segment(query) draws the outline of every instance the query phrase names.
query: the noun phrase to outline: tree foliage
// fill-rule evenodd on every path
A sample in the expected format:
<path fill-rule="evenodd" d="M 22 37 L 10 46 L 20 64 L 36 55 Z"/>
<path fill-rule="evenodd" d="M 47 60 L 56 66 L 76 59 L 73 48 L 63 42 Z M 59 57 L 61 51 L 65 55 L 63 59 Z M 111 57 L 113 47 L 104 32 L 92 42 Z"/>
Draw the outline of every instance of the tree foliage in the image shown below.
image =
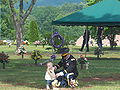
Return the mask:
<path fill-rule="evenodd" d="M 89 5 L 90 6 L 95 4 L 101 1 L 104 1 L 102 0 L 86 0 L 88 6 Z M 120 0 L 117 0 L 119 1 L 120 1 Z"/>
<path fill-rule="evenodd" d="M 14 39 L 16 38 L 12 35 L 15 35 L 15 31 L 13 25 L 12 19 L 11 16 L 11 12 L 10 12 L 8 0 L 2 0 L 1 3 L 1 39 Z"/>
<path fill-rule="evenodd" d="M 90 5 L 95 5 L 93 4 L 100 2 L 98 1 L 103 1 L 101 0 L 85 0 L 87 1 L 87 5 L 92 6 Z"/>
<path fill-rule="evenodd" d="M 2 0 L 3 3 L 1 7 L 2 8 L 4 12 L 2 12 L 2 35 L 3 39 L 5 37 L 8 39 L 14 39 L 15 37 L 15 31 L 13 27 L 14 26 L 16 25 L 18 26 L 21 24 L 24 25 L 24 28 L 21 33 L 23 34 L 23 39 L 25 39 L 29 40 L 33 42 L 36 40 L 45 40 L 49 44 L 50 39 L 52 35 L 54 32 L 58 32 L 63 36 L 65 40 L 65 44 L 67 45 L 71 42 L 75 42 L 83 33 L 84 27 L 76 26 L 68 26 L 70 27 L 64 26 L 55 26 L 51 24 L 53 20 L 54 20 L 58 19 L 75 12 L 79 10 L 81 10 L 89 5 L 92 5 L 102 0 L 86 0 L 88 5 L 87 5 L 83 3 L 73 4 L 75 3 L 68 3 L 61 6 L 54 7 L 52 6 L 46 6 L 48 7 L 42 6 L 34 7 L 34 10 L 31 9 L 30 9 L 29 13 L 25 13 L 29 11 L 23 9 L 22 5 L 21 8 L 19 5 L 19 9 L 17 9 L 15 8 L 10 10 L 8 1 L 13 1 L 13 0 Z M 106 37 L 110 38 L 113 33 L 111 33 L 111 28 L 107 28 L 106 26 L 104 33 L 104 37 Z M 91 31 L 92 38 L 96 39 L 97 35 L 96 27 L 90 27 Z M 20 24 L 18 25 L 14 23 L 14 25 L 13 24 L 11 16 L 13 16 L 13 14 L 15 14 L 15 15 L 17 22 L 19 22 L 20 20 L 21 23 L 17 23 Z M 116 28 L 113 36 L 117 34 L 118 34 L 118 28 Z M 14 5 L 15 5 L 16 2 L 18 2 L 18 0 L 14 0 L 14 1 L 15 2 L 11 4 Z M 25 3 L 29 1 L 27 0 L 23 3 Z M 35 35 L 35 39 L 34 39 L 30 37 L 34 37 Z M 31 10 L 32 10 L 32 13 L 30 15 Z M 23 19 L 24 19 L 24 22 L 22 22 Z M 11 13 L 14 12 L 16 12 L 15 13 Z M 22 1 L 24 0 L 19 0 Z M 33 1 L 35 0 L 31 0 Z M 24 17 L 26 18 L 22 18 Z M 33 9 L 33 6 L 32 7 Z"/>
<path fill-rule="evenodd" d="M 14 24 L 13 24 L 16 31 L 16 39 L 17 45 L 16 43 L 16 48 L 17 50 L 20 46 L 22 42 L 23 36 L 24 25 L 27 18 L 30 14 L 36 2 L 36 0 L 31 0 L 31 4 L 29 6 L 25 11 L 24 8 L 24 0 L 19 0 L 19 8 L 20 9 L 16 10 L 15 5 L 16 2 L 18 2 L 18 0 L 9 0 L 9 5 L 12 17 L 13 21 Z"/>
<path fill-rule="evenodd" d="M 109 40 L 110 44 L 110 48 L 113 49 L 115 40 L 115 36 L 118 35 L 120 35 L 120 28 L 118 27 L 104 27 L 104 29 L 102 39 L 108 38 L 107 39 Z M 91 32 L 91 37 L 96 40 L 97 40 L 97 27 L 89 27 L 89 28 Z"/>
<path fill-rule="evenodd" d="M 46 40 L 48 44 L 52 34 L 54 33 L 52 32 L 60 32 L 60 34 L 64 37 L 66 41 L 64 41 L 68 44 L 71 40 L 74 41 L 78 38 L 79 38 L 80 35 L 82 35 L 83 28 L 75 26 L 76 27 L 68 27 L 58 26 L 54 26 L 51 24 L 53 20 L 64 17 L 64 16 L 77 11 L 83 9 L 86 5 L 82 3 L 75 4 L 71 4 L 67 3 L 69 4 L 65 4 L 61 6 L 55 7 L 51 6 L 45 7 L 35 7 L 31 14 L 30 15 L 26 20 L 24 23 L 24 30 L 22 30 L 23 38 L 24 39 L 30 40 L 31 42 L 30 37 L 30 33 L 29 33 L 31 29 L 30 28 L 30 22 L 32 21 L 36 21 L 38 25 L 39 34 L 40 32 L 42 37 L 43 38 L 39 38 L 42 40 L 42 39 Z M 13 33 L 10 32 L 9 35 L 12 34 L 12 39 L 14 39 L 13 36 L 15 37 L 15 29 Z M 16 13 L 17 14 L 21 14 L 20 13 L 20 11 L 18 9 L 14 9 Z M 20 18 L 19 15 L 17 15 L 17 18 L 19 22 Z M 7 14 L 9 10 L 10 14 L 11 13 L 10 10 L 11 9 L 7 9 L 8 11 L 7 10 Z M 23 15 L 25 13 L 24 9 L 23 11 Z M 19 1 L 16 0 L 15 2 L 15 3 Z M 6 31 L 8 32 L 8 28 Z M 9 25 L 12 26 L 13 28 L 13 25 Z M 2 32 L 5 33 L 5 31 Z M 8 38 L 5 36 L 4 36 L 4 37 Z M 11 19 L 11 15 L 10 18 Z M 11 21 L 13 20 L 9 20 Z M 10 31 L 12 31 L 11 29 Z M 4 33 L 3 35 L 5 35 Z"/>
<path fill-rule="evenodd" d="M 104 37 L 107 37 L 108 41 L 109 39 L 110 44 L 110 48 L 113 49 L 115 41 L 115 36 L 120 34 L 120 28 L 118 27 L 107 27 L 104 32 Z"/>
<path fill-rule="evenodd" d="M 30 26 L 29 41 L 30 40 L 32 42 L 34 42 L 38 40 L 39 40 L 39 35 L 38 26 L 36 22 L 35 21 L 31 21 Z"/>
<path fill-rule="evenodd" d="M 77 11 L 82 9 L 86 6 L 82 3 L 78 4 L 65 4 L 61 6 L 57 7 L 35 7 L 31 15 L 34 17 L 37 22 L 39 26 L 39 31 L 41 32 L 42 36 L 47 42 L 48 44 L 51 37 L 51 35 L 55 32 L 59 32 L 65 39 L 66 44 L 70 44 L 69 43 L 72 39 L 72 41 L 76 41 L 82 34 L 84 28 L 75 26 L 73 27 L 74 26 L 69 27 L 61 26 L 55 26 L 51 24 L 53 20 L 64 17 L 64 16 Z"/>

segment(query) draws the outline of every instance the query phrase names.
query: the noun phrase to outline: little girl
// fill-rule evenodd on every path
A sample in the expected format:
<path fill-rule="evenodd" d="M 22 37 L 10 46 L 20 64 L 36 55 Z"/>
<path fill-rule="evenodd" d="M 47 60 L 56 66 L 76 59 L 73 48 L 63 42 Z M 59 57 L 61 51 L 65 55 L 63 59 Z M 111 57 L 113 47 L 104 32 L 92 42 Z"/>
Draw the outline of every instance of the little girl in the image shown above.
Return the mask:
<path fill-rule="evenodd" d="M 52 87 L 52 82 L 56 79 L 55 72 L 54 73 L 55 68 L 53 67 L 53 63 L 52 62 L 48 62 L 47 65 L 47 70 L 45 75 L 45 79 L 47 84 L 46 85 L 47 90 L 51 89 Z"/>

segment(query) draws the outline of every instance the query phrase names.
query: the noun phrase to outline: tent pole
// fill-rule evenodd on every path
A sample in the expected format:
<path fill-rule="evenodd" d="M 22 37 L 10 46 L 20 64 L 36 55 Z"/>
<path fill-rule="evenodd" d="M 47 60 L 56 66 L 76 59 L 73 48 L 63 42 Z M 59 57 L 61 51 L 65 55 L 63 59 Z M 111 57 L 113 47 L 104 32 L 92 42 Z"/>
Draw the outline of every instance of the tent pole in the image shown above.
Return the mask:
<path fill-rule="evenodd" d="M 88 26 L 86 26 L 86 46 L 85 55 L 86 58 L 87 54 L 86 56 L 87 53 L 87 45 L 88 33 Z"/>

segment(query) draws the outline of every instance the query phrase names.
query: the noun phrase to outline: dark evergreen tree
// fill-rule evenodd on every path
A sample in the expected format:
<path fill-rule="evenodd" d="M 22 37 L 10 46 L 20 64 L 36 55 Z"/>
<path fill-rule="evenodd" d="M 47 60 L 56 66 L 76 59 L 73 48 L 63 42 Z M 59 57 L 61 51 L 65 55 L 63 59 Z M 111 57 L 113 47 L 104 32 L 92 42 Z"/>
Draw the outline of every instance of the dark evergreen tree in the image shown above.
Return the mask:
<path fill-rule="evenodd" d="M 33 42 L 37 40 L 39 40 L 39 32 L 37 23 L 35 21 L 31 21 L 30 26 L 30 31 L 29 38 L 31 42 Z"/>

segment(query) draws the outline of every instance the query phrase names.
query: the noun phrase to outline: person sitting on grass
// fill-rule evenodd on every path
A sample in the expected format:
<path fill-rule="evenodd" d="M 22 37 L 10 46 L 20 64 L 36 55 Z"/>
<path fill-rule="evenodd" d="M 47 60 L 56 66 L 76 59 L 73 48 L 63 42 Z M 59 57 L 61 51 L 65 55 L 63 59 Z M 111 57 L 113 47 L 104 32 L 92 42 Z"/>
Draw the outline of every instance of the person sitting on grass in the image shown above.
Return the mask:
<path fill-rule="evenodd" d="M 52 89 L 52 83 L 56 78 L 54 70 L 53 63 L 51 62 L 49 62 L 45 65 L 47 65 L 47 70 L 46 71 L 45 78 L 47 85 L 46 83 L 46 88 L 47 90 Z"/>

